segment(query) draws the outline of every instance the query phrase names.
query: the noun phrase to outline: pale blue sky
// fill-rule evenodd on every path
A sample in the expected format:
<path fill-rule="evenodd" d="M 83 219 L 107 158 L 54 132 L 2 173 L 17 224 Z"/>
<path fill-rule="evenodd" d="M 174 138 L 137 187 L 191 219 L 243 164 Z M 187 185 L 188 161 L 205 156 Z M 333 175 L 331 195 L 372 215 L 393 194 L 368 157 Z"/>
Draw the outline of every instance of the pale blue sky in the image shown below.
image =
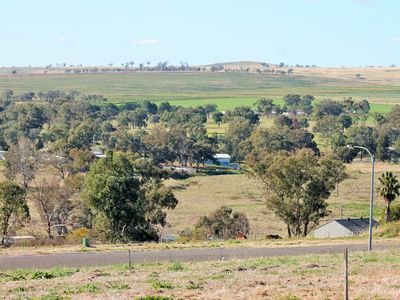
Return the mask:
<path fill-rule="evenodd" d="M 0 66 L 34 66 L 60 63 L 94 65 L 132 61 L 139 63 L 166 61 L 174 64 L 183 61 L 193 64 L 201 64 L 226 61 L 253 60 L 277 63 L 282 61 L 291 64 L 315 64 L 319 66 L 400 65 L 400 1 L 394 0 L 167 0 L 0 0 Z"/>

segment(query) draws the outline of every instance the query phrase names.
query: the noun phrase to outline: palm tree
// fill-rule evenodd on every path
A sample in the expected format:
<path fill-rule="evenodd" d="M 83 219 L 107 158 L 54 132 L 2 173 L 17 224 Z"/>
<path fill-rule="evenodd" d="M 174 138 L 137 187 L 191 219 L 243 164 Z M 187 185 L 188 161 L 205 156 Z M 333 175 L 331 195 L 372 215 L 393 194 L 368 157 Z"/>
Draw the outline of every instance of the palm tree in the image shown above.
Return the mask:
<path fill-rule="evenodd" d="M 391 172 L 385 171 L 387 172 L 382 173 L 382 174 L 379 179 L 380 185 L 377 190 L 384 199 L 386 203 L 385 218 L 387 223 L 391 221 L 391 213 L 390 206 L 391 202 L 395 200 L 398 195 L 399 197 L 400 193 L 400 183 L 398 180 L 396 175 L 395 175 Z"/>

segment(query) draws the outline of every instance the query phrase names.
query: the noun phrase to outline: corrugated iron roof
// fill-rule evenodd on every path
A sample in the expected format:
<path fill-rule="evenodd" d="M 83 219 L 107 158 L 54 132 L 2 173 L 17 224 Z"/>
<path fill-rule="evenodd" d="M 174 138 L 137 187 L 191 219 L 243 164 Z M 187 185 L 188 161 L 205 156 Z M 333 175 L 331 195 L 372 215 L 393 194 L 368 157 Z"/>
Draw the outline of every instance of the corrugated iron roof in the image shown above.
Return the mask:
<path fill-rule="evenodd" d="M 340 219 L 332 220 L 338 223 L 344 227 L 355 233 L 358 233 L 367 230 L 369 227 L 369 218 L 349 218 L 345 219 Z M 374 226 L 378 225 L 378 221 L 372 220 L 372 222 L 373 226 Z"/>

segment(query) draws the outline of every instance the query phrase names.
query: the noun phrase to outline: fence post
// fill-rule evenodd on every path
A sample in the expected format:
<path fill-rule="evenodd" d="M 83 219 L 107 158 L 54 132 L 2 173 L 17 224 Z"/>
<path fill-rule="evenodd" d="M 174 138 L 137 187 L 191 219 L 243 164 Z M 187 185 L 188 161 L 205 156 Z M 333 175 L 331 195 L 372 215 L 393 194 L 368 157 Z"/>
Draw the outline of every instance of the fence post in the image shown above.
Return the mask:
<path fill-rule="evenodd" d="M 349 299 L 348 290 L 348 249 L 347 247 L 344 251 L 344 286 L 344 299 L 347 300 Z"/>
<path fill-rule="evenodd" d="M 129 265 L 128 266 L 129 270 L 131 270 L 131 250 L 128 250 Z"/>

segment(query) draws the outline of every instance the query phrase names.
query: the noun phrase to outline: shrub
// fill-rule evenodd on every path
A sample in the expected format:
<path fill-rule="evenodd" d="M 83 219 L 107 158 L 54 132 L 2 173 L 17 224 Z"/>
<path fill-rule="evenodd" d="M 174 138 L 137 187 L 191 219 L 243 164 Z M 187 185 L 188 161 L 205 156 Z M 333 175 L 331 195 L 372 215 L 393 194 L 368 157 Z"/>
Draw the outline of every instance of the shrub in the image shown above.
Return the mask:
<path fill-rule="evenodd" d="M 130 289 L 130 287 L 127 283 L 121 282 L 109 282 L 107 285 L 108 288 L 118 290 L 125 290 Z"/>
<path fill-rule="evenodd" d="M 204 229 L 210 235 L 215 238 L 230 239 L 234 238 L 239 233 L 240 233 L 246 236 L 249 234 L 250 227 L 247 217 L 244 213 L 238 212 L 233 212 L 231 208 L 223 206 L 221 208 L 213 212 L 208 216 L 204 216 L 200 218 L 195 227 L 196 230 L 200 229 Z"/>
<path fill-rule="evenodd" d="M 3 274 L 0 274 L 0 278 L 4 277 L 6 280 L 7 281 L 21 281 L 26 280 L 27 276 L 27 274 L 25 274 L 19 271 L 15 272 Z"/>
<path fill-rule="evenodd" d="M 50 279 L 54 278 L 59 277 L 69 276 L 77 272 L 78 272 L 78 270 L 62 269 L 52 269 L 54 270 L 42 271 L 40 270 L 34 271 L 31 277 L 33 279 Z"/>
<path fill-rule="evenodd" d="M 379 228 L 375 234 L 376 235 L 380 237 L 389 238 L 393 238 L 400 237 L 400 221 L 395 221 L 383 225 L 379 227 Z"/>
<path fill-rule="evenodd" d="M 90 230 L 86 228 L 82 227 L 84 228 L 78 228 L 71 231 L 69 233 L 67 236 L 67 241 L 75 243 L 81 243 L 83 238 L 89 238 L 92 243 L 95 239 L 95 235 L 94 230 Z"/>
<path fill-rule="evenodd" d="M 175 262 L 173 262 L 167 269 L 170 271 L 181 271 L 185 269 L 184 265 L 182 265 L 184 264 L 178 261 Z"/>
<path fill-rule="evenodd" d="M 192 281 L 191 280 L 187 286 L 187 289 L 192 290 L 200 289 L 200 290 L 204 289 L 204 286 L 203 286 L 198 283 L 196 283 Z"/>
<path fill-rule="evenodd" d="M 163 281 L 153 281 L 152 286 L 154 289 L 158 290 L 169 289 L 173 289 L 174 287 L 174 285 L 172 283 Z"/>
<path fill-rule="evenodd" d="M 393 222 L 400 221 L 400 204 L 396 204 L 398 205 L 393 205 L 390 207 L 391 213 L 391 222 Z M 380 215 L 379 219 L 382 225 L 386 223 L 386 208 L 383 208 Z"/>
<path fill-rule="evenodd" d="M 50 279 L 55 277 L 55 275 L 53 273 L 44 271 L 40 271 L 38 270 L 33 273 L 31 278 L 34 279 Z"/>
<path fill-rule="evenodd" d="M 100 286 L 94 283 L 89 283 L 84 285 L 83 285 L 76 289 L 75 293 L 79 294 L 82 293 L 97 293 L 101 291 L 101 290 Z"/>
<path fill-rule="evenodd" d="M 400 205 L 396 205 L 391 207 L 391 220 L 394 221 L 400 221 Z"/>
<path fill-rule="evenodd" d="M 198 241 L 207 239 L 209 235 L 209 232 L 207 228 L 202 227 L 198 227 L 193 229 L 187 228 L 180 232 L 178 240 L 178 242 Z"/>

